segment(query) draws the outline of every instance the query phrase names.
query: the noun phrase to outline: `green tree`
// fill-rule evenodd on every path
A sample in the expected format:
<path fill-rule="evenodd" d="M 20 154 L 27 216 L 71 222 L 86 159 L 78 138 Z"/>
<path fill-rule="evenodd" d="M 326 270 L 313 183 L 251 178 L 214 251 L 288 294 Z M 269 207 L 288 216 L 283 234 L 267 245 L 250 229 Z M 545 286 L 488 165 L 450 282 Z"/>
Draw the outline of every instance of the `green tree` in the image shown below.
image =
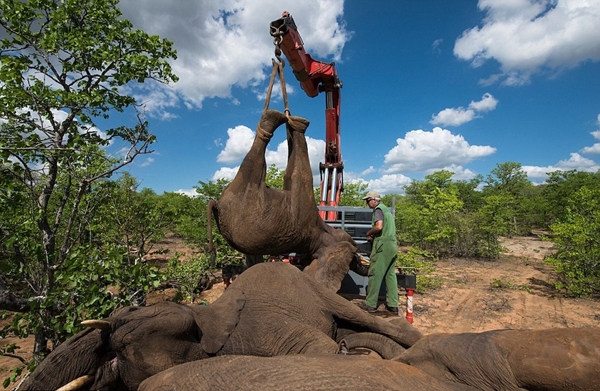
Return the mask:
<path fill-rule="evenodd" d="M 491 193 L 500 193 L 509 194 L 516 197 L 522 194 L 524 189 L 531 186 L 531 182 L 527 179 L 527 174 L 523 171 L 520 163 L 512 162 L 506 162 L 497 165 L 490 173 L 487 177 L 485 186 L 484 187 L 484 192 Z"/>
<path fill-rule="evenodd" d="M 34 1 L 0 0 L 0 25 L 3 37 L 0 43 L 0 139 L 0 156 L 3 174 L 10 177 L 11 187 L 20 194 L 3 193 L 4 202 L 22 214 L 11 213 L 9 223 L 2 226 L 2 250 L 7 256 L 10 272 L 6 277 L 8 289 L 28 302 L 27 314 L 12 329 L 35 334 L 35 353 L 45 353 L 48 339 L 57 344 L 73 330 L 62 329 L 52 320 L 64 310 L 66 292 L 88 275 L 77 263 L 100 264 L 96 254 L 118 261 L 122 250 L 105 247 L 99 250 L 91 247 L 86 241 L 90 220 L 103 196 L 102 187 L 93 185 L 131 162 L 138 155 L 148 153 L 154 137 L 148 130 L 148 124 L 138 112 L 134 127 L 120 126 L 100 132 L 95 121 L 108 118 L 114 112 L 136 114 L 136 99 L 124 92 L 123 86 L 151 80 L 166 83 L 177 80 L 166 59 L 177 57 L 170 42 L 136 29 L 120 13 L 117 0 L 38 0 Z M 128 152 L 122 159 L 110 158 L 103 148 L 118 140 Z M 109 275 L 120 272 L 112 265 L 101 270 Z M 6 303 L 0 300 L 0 308 L 6 308 Z"/>
<path fill-rule="evenodd" d="M 364 182 L 360 181 L 356 182 L 345 183 L 343 192 L 341 194 L 340 201 L 340 205 L 347 206 L 355 206 L 366 207 L 365 203 L 362 199 L 366 194 L 368 184 Z M 317 195 L 318 198 L 318 192 Z"/>
<path fill-rule="evenodd" d="M 456 224 L 456 220 L 458 213 L 463 205 L 458 198 L 456 189 L 451 187 L 446 188 L 445 190 L 439 187 L 435 187 L 429 194 L 425 194 L 424 198 L 426 205 L 421 211 L 427 219 L 429 227 L 425 240 L 432 248 L 433 252 L 437 257 L 441 249 L 451 252 L 455 242 L 457 233 Z"/>
<path fill-rule="evenodd" d="M 266 174 L 265 181 L 268 187 L 279 189 L 283 189 L 284 178 L 285 172 L 284 170 L 279 170 L 275 164 L 271 164 L 268 168 Z"/>
<path fill-rule="evenodd" d="M 483 176 L 479 175 L 472 179 L 467 181 L 461 180 L 454 182 L 454 186 L 456 187 L 458 194 L 458 198 L 462 201 L 463 205 L 463 210 L 471 212 L 477 211 L 483 204 L 483 194 L 478 189 L 481 184 L 483 180 Z"/>
<path fill-rule="evenodd" d="M 159 196 L 153 190 L 145 188 L 138 192 L 139 183 L 134 177 L 125 171 L 118 180 L 103 183 L 106 189 L 104 200 L 100 205 L 90 228 L 93 232 L 93 241 L 100 243 L 109 243 L 121 246 L 129 250 L 127 258 L 129 264 L 133 264 L 143 259 L 161 239 L 174 230 L 177 216 L 175 211 Z"/>
<path fill-rule="evenodd" d="M 424 206 L 426 205 L 425 196 L 432 193 L 436 189 L 446 190 L 453 185 L 451 178 L 454 174 L 453 172 L 446 170 L 441 170 L 426 176 L 424 180 L 420 181 L 418 180 L 414 180 L 408 185 L 404 186 L 406 196 L 412 203 Z"/>
<path fill-rule="evenodd" d="M 510 211 L 511 223 L 506 228 L 506 235 L 511 236 L 528 232 L 532 228 L 525 223 L 530 219 L 525 216 L 529 211 L 524 207 L 524 203 L 529 192 L 533 184 L 528 180 L 527 175 L 523 170 L 520 163 L 512 162 L 506 162 L 497 165 L 487 177 L 483 192 L 484 196 L 501 196 L 503 200 L 510 203 L 505 205 L 506 210 Z"/>
<path fill-rule="evenodd" d="M 397 228 L 409 241 L 423 250 L 428 249 L 433 251 L 437 257 L 440 250 L 453 251 L 457 238 L 458 231 L 456 225 L 458 214 L 463 207 L 463 203 L 458 196 L 458 187 L 450 180 L 454 173 L 447 170 L 442 170 L 426 176 L 423 181 L 414 181 L 405 187 L 406 193 L 406 199 L 401 206 L 396 207 L 397 218 Z"/>
<path fill-rule="evenodd" d="M 202 212 L 199 216 L 198 229 L 194 231 L 187 231 L 191 236 L 192 242 L 198 245 L 202 248 L 206 248 L 207 242 L 207 231 L 208 227 L 207 214 L 207 205 L 210 200 L 218 200 L 224 189 L 231 181 L 220 178 L 215 182 L 211 181 L 205 182 L 200 181 L 200 186 L 195 187 Z M 210 268 L 220 267 L 226 263 L 230 263 L 233 258 L 236 261 L 243 261 L 242 254 L 232 248 L 223 237 L 218 230 L 217 226 L 213 223 L 212 227 L 213 241 L 214 245 L 217 250 L 217 258 L 215 264 L 210 265 Z M 276 177 L 281 177 L 278 171 L 273 164 L 268 171 Z M 281 178 L 281 184 L 283 183 Z"/>
<path fill-rule="evenodd" d="M 499 241 L 499 236 L 508 236 L 512 229 L 512 224 L 514 213 L 512 206 L 515 202 L 510 194 L 498 194 L 484 197 L 484 204 L 476 213 L 475 224 L 478 228 L 475 255 L 482 256 L 492 259 L 496 258 L 500 255 L 501 248 Z"/>
<path fill-rule="evenodd" d="M 575 295 L 590 295 L 600 293 L 600 188 L 591 189 L 585 186 L 575 192 L 569 199 L 564 219 L 551 225 L 551 230 L 553 234 L 552 240 L 557 250 L 556 254 L 546 259 L 554 267 L 561 277 L 556 288 L 565 289 Z"/>
<path fill-rule="evenodd" d="M 550 224 L 559 221 L 564 221 L 568 216 L 569 205 L 572 198 L 575 193 L 584 186 L 590 189 L 600 189 L 600 171 L 593 173 L 574 170 L 564 171 L 560 171 L 549 172 L 546 183 L 542 188 L 542 196 L 546 204 L 545 220 Z"/>

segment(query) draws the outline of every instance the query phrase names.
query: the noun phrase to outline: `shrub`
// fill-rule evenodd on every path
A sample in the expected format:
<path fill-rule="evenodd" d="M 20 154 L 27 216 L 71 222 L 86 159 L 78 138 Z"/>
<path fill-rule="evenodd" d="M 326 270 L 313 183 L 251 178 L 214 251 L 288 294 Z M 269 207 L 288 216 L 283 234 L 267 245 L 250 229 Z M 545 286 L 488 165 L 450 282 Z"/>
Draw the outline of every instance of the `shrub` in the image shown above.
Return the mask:
<path fill-rule="evenodd" d="M 553 266 L 555 270 L 559 275 L 559 280 L 556 284 L 557 289 L 564 289 L 575 296 L 586 296 L 600 292 L 600 190 L 583 187 L 574 194 L 570 200 L 567 214 L 558 222 L 551 225 L 552 239 L 557 250 L 555 254 L 546 258 L 546 262 Z"/>
<path fill-rule="evenodd" d="M 441 287 L 442 281 L 441 277 L 433 275 L 436 269 L 434 262 L 436 261 L 435 257 L 429 252 L 410 247 L 406 253 L 398 253 L 396 261 L 396 265 L 407 274 L 417 274 L 417 291 L 421 292 L 438 289 Z"/>

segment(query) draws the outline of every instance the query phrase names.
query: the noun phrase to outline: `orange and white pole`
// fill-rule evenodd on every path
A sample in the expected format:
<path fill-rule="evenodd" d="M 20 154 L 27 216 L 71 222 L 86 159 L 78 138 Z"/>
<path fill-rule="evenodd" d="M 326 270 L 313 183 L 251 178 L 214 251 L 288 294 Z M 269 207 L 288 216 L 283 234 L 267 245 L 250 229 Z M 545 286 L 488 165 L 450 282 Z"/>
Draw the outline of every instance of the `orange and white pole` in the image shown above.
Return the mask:
<path fill-rule="evenodd" d="M 405 288 L 406 290 L 406 318 L 408 322 L 412 324 L 414 320 L 413 317 L 413 297 L 414 289 L 409 288 Z"/>

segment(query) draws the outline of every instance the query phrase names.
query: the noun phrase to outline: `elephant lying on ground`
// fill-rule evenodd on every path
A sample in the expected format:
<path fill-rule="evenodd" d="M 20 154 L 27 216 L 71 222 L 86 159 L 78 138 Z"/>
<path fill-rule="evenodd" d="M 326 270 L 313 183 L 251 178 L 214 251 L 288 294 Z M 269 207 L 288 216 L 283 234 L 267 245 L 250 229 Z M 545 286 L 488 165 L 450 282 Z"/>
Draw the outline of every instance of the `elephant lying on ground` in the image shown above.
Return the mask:
<path fill-rule="evenodd" d="M 255 138 L 234 179 L 223 191 L 219 201 L 210 201 L 208 205 L 208 219 L 209 251 L 214 251 L 212 240 L 211 214 L 214 215 L 219 231 L 231 246 L 244 254 L 255 255 L 281 254 L 294 252 L 308 255 L 307 267 L 303 270 L 333 291 L 337 291 L 352 262 L 359 268 L 358 261 L 355 257 L 356 245 L 350 235 L 343 230 L 334 228 L 326 224 L 319 215 L 313 192 L 313 179 L 308 154 L 308 150 L 304 133 L 310 123 L 306 119 L 294 116 L 288 116 L 276 110 L 266 110 L 259 121 Z M 265 184 L 266 172 L 265 151 L 274 131 L 286 122 L 289 154 L 285 172 L 283 189 L 270 188 Z"/>
<path fill-rule="evenodd" d="M 289 390 L 304 391 L 366 391 L 377 390 L 400 391 L 476 391 L 475 389 L 462 385 L 440 381 L 420 370 L 391 360 L 379 360 L 354 356 L 334 355 L 311 356 L 307 355 L 289 355 L 274 357 L 231 356 L 223 356 L 183 364 L 164 371 L 145 380 L 139 387 L 139 391 L 285 391 Z"/>
<path fill-rule="evenodd" d="M 479 333 L 445 334 L 433 334 L 424 337 L 395 360 L 415 366 L 437 378 L 466 384 L 481 390 L 543 390 L 547 391 L 572 390 L 600 390 L 600 328 L 563 328 L 540 330 L 498 330 Z"/>
<path fill-rule="evenodd" d="M 398 318 L 392 323 L 364 312 L 357 306 L 331 291 L 292 265 L 276 262 L 255 265 L 240 275 L 215 302 L 207 306 L 185 306 L 165 301 L 150 307 L 129 307 L 104 320 L 90 323 L 103 330 L 87 330 L 67 341 L 68 349 L 61 349 L 62 344 L 46 358 L 27 380 L 22 390 L 55 389 L 83 375 L 93 375 L 93 383 L 90 389 L 135 390 L 144 379 L 175 365 L 219 355 L 240 355 L 273 356 L 291 354 L 332 354 L 338 352 L 337 335 L 347 336 L 351 332 L 368 332 L 381 334 L 406 347 L 413 345 L 423 336 L 404 319 Z"/>

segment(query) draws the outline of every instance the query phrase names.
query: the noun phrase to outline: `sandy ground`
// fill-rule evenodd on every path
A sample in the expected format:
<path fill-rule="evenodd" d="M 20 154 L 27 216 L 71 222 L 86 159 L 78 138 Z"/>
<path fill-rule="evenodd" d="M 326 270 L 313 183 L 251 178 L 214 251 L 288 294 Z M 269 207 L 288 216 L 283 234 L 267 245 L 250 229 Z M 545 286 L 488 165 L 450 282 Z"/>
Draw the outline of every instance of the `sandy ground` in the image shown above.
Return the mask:
<path fill-rule="evenodd" d="M 600 301 L 588 299 L 567 299 L 554 289 L 555 276 L 550 267 L 543 262 L 543 257 L 553 251 L 551 243 L 542 241 L 536 237 L 519 237 L 503 241 L 506 251 L 499 261 L 489 262 L 451 259 L 438 262 L 437 274 L 443 277 L 443 289 L 425 294 L 416 294 L 414 301 L 414 325 L 424 333 L 441 332 L 475 332 L 488 330 L 509 328 L 516 329 L 540 329 L 562 327 L 600 326 Z"/>
<path fill-rule="evenodd" d="M 424 293 L 416 292 L 413 299 L 413 325 L 426 334 L 437 332 L 476 332 L 503 328 L 522 329 L 540 329 L 561 327 L 600 326 L 600 300 L 566 298 L 553 289 L 554 275 L 551 269 L 542 261 L 545 256 L 553 251 L 552 243 L 542 241 L 535 236 L 504 239 L 503 244 L 505 252 L 499 261 L 452 259 L 438 261 L 436 274 L 443 279 L 442 289 Z M 21 347 L 16 354 L 26 358 L 32 354 L 32 338 L 24 340 L 10 339 L 0 340 L 0 346 L 15 342 Z M 224 284 L 217 280 L 212 288 L 202 293 L 200 298 L 210 302 L 216 300 L 224 291 Z M 8 357 L 0 357 L 0 381 L 8 376 L 9 369 L 19 365 L 19 359 Z M 170 257 L 175 251 L 186 252 L 185 248 L 173 238 L 164 243 L 172 249 Z M 162 296 L 154 295 L 155 300 Z"/>

